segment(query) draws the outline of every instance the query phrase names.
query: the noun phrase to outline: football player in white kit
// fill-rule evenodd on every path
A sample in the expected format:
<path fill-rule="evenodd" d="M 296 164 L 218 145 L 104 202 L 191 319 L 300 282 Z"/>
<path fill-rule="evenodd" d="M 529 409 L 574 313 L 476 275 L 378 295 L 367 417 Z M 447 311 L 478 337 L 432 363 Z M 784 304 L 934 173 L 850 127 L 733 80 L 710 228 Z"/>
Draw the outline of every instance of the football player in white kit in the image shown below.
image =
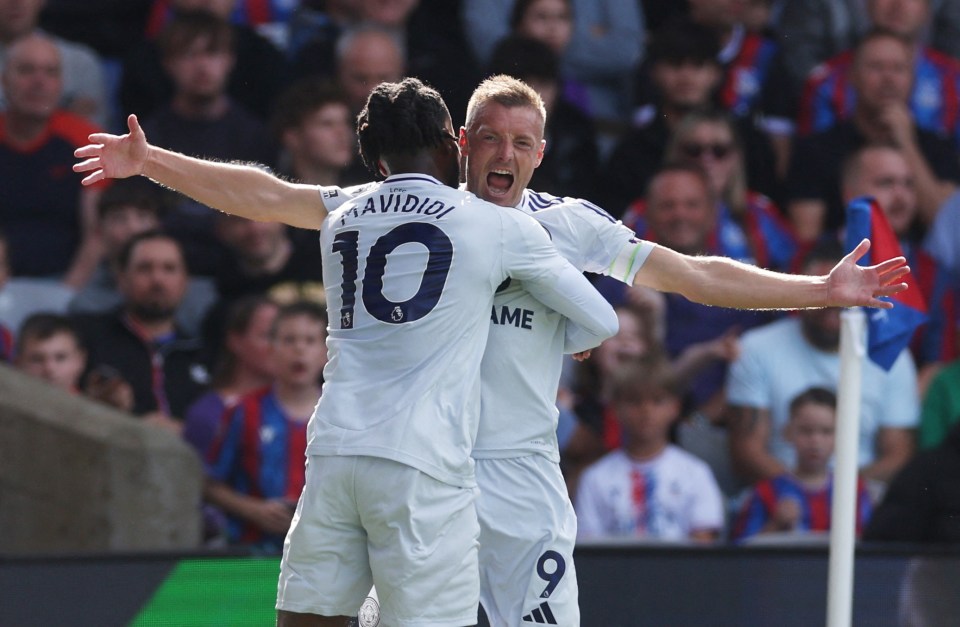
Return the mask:
<path fill-rule="evenodd" d="M 357 122 L 362 156 L 387 177 L 328 214 L 319 225 L 330 325 L 324 393 L 309 423 L 307 481 L 284 546 L 277 602 L 279 625 L 340 625 L 359 608 L 372 584 L 377 584 L 385 624 L 456 626 L 475 624 L 479 595 L 475 477 L 471 455 L 479 417 L 479 371 L 495 289 L 509 279 L 521 281 L 549 307 L 583 326 L 584 348 L 616 333 L 617 321 L 612 309 L 577 270 L 559 256 L 542 227 L 521 213 L 491 205 L 455 188 L 459 173 L 459 151 L 447 109 L 438 93 L 414 79 L 375 88 Z M 92 145 L 78 150 L 78 171 L 94 171 L 86 180 L 141 174 L 169 183 L 191 167 L 202 171 L 206 163 L 150 147 L 132 117 L 129 136 L 91 135 Z M 317 227 L 312 215 L 283 213 L 286 222 Z M 218 208 L 237 200 L 231 192 L 212 192 Z M 301 187 L 285 189 L 260 178 L 275 194 L 300 195 Z M 254 170 L 237 174 L 237 185 L 258 180 Z M 314 188 L 312 214 L 325 213 Z M 277 217 L 247 210 L 236 212 L 251 217 Z M 204 193 L 202 184 L 189 189 Z"/>

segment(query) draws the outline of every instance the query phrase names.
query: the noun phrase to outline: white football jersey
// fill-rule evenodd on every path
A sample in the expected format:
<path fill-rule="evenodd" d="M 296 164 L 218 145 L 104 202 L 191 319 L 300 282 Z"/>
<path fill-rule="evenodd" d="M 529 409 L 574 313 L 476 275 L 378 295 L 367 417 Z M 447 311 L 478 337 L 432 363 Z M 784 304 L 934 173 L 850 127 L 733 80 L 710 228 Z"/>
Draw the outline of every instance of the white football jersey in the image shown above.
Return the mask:
<path fill-rule="evenodd" d="M 503 458 L 538 453 L 559 462 L 556 433 L 558 412 L 556 402 L 564 350 L 565 318 L 531 296 L 523 282 L 512 280 L 497 292 L 491 315 L 491 329 L 481 367 L 481 420 L 473 455 L 477 458 Z M 630 284 L 652 249 L 653 244 L 638 239 L 633 231 L 593 204 L 580 199 L 560 198 L 526 189 L 517 209 L 531 216 L 546 228 L 560 254 L 579 270 L 608 275 Z"/>
<path fill-rule="evenodd" d="M 487 338 L 494 291 L 508 278 L 519 280 L 544 303 L 602 336 L 616 332 L 616 315 L 578 271 L 560 256 L 539 224 L 516 210 L 500 208 L 422 174 L 400 174 L 375 185 L 362 187 L 352 200 L 327 214 L 320 236 L 329 321 L 329 362 L 324 371 L 324 392 L 308 427 L 308 455 L 365 455 L 388 458 L 417 468 L 443 482 L 466 486 L 475 486 L 471 456 L 479 418 L 480 361 Z"/>

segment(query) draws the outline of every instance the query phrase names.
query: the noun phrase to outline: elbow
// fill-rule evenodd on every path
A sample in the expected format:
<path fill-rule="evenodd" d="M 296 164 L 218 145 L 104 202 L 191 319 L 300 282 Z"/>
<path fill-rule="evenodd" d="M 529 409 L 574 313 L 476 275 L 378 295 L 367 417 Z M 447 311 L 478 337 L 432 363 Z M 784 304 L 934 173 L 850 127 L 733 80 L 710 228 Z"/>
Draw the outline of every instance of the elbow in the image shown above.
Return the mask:
<path fill-rule="evenodd" d="M 608 307 L 606 312 L 600 321 L 601 325 L 599 334 L 605 339 L 612 337 L 618 333 L 619 329 L 619 320 L 616 313 L 612 307 Z"/>

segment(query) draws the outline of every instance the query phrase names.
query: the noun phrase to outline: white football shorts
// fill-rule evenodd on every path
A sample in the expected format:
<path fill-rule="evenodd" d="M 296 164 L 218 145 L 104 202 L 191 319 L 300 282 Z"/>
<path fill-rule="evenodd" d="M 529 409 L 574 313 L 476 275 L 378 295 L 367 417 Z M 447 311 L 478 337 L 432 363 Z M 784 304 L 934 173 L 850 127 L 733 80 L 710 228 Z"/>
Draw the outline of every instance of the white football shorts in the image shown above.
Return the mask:
<path fill-rule="evenodd" d="M 476 460 L 477 482 L 481 492 L 476 505 L 481 528 L 480 544 L 481 602 L 492 627 L 514 627 L 533 624 L 571 626 L 579 625 L 578 587 L 573 559 L 577 528 L 576 517 L 558 464 L 539 454 L 516 458 Z"/>
<path fill-rule="evenodd" d="M 479 598 L 478 557 L 479 528 L 475 511 L 476 489 L 455 487 L 437 480 L 412 467 L 386 459 L 363 456 L 310 456 L 307 464 L 306 483 L 284 545 L 278 588 L 277 609 L 328 616 L 355 616 L 373 584 L 377 588 L 383 625 L 406 627 L 460 627 L 476 623 Z"/>

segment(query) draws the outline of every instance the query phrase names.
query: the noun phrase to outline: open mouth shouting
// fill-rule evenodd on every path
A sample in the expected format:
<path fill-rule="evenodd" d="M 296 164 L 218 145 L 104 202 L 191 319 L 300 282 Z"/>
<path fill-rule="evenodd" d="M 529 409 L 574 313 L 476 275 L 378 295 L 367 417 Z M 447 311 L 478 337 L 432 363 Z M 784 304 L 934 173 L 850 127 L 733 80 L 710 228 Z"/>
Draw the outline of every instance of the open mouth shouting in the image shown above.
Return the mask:
<path fill-rule="evenodd" d="M 496 169 L 488 173 L 486 181 L 491 196 L 500 198 L 504 198 L 508 196 L 515 180 L 513 173 L 505 169 Z"/>

